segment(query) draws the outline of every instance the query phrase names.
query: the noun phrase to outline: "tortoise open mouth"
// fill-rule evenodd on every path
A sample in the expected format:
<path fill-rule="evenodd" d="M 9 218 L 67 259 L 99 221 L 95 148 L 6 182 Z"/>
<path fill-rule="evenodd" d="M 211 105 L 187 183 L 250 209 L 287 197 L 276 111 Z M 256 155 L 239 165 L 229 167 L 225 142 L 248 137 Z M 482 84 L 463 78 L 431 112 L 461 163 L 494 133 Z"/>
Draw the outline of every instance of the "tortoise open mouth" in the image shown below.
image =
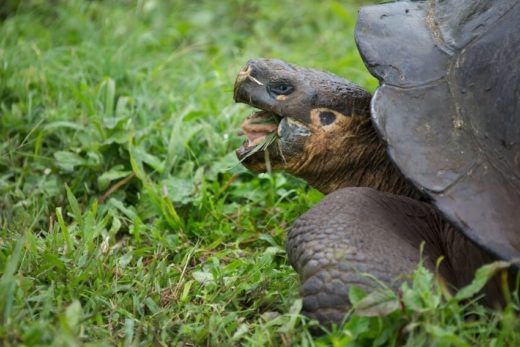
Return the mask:
<path fill-rule="evenodd" d="M 254 153 L 254 152 L 266 150 L 271 144 L 275 142 L 278 135 L 278 127 L 282 117 L 272 112 L 263 110 L 255 112 L 246 118 L 242 124 L 239 135 L 246 135 L 247 138 L 237 150 L 236 153 L 239 159 L 241 160 Z"/>

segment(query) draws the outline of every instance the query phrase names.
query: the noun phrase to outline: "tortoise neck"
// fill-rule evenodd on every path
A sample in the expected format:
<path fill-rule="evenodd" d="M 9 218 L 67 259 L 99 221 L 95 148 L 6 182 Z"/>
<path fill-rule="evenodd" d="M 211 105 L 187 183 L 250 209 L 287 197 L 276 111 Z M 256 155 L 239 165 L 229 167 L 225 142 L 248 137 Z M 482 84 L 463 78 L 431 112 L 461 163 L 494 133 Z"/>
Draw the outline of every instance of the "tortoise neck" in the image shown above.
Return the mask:
<path fill-rule="evenodd" d="M 327 194 L 345 187 L 368 187 L 383 191 L 416 199 L 420 199 L 422 195 L 402 174 L 388 156 L 385 143 L 380 139 L 369 117 L 365 117 L 358 126 L 355 136 L 348 136 L 344 143 L 348 143 L 348 153 L 344 155 L 330 154 L 330 158 L 323 158 L 320 162 L 329 161 L 335 165 L 327 165 L 327 170 L 311 170 L 308 175 L 300 172 L 299 176 L 305 179 L 310 185 Z"/>

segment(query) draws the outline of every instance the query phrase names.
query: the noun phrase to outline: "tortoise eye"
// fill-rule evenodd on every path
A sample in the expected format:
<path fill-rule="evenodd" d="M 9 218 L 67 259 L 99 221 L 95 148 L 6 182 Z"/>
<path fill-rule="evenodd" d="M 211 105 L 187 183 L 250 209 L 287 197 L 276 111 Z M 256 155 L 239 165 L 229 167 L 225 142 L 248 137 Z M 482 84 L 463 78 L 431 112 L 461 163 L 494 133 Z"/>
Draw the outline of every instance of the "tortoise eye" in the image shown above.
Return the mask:
<path fill-rule="evenodd" d="M 269 92 L 275 95 L 276 96 L 283 95 L 287 95 L 291 94 L 294 90 L 293 86 L 287 83 L 281 82 L 283 83 L 278 83 L 272 84 L 268 86 Z"/>

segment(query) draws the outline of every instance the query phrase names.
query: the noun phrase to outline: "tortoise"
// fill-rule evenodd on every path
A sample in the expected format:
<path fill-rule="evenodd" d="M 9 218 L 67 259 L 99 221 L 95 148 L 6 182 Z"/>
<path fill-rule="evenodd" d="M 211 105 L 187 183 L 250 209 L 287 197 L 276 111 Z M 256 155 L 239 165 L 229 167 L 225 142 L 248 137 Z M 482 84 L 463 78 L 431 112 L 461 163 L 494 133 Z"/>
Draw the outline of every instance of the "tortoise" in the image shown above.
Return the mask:
<path fill-rule="evenodd" d="M 517 0 L 431 0 L 427 1 L 403 1 L 363 7 L 359 13 L 355 34 L 358 49 L 367 68 L 381 83 L 373 95 L 354 84 L 330 73 L 297 66 L 275 59 L 251 59 L 239 73 L 234 86 L 234 100 L 260 109 L 244 121 L 242 128 L 247 139 L 236 152 L 243 165 L 255 172 L 266 171 L 265 151 L 269 157 L 269 166 L 300 177 L 327 195 L 321 202 L 298 219 L 289 231 L 287 246 L 289 261 L 299 274 L 304 313 L 324 324 L 339 323 L 351 305 L 348 299 L 349 288 L 354 285 L 369 290 L 375 286 L 365 273 L 396 287 L 401 275 L 412 272 L 421 257 L 419 249 L 424 242 L 424 263 L 455 288 L 468 284 L 479 266 L 497 260 L 512 260 L 520 257 L 520 4 Z M 483 289 L 484 303 L 494 305 L 502 303 L 500 284 L 495 278 Z M 253 150 L 273 131 L 278 136 L 262 151 Z M 519 265 L 513 265 L 509 271 L 518 274 Z"/>

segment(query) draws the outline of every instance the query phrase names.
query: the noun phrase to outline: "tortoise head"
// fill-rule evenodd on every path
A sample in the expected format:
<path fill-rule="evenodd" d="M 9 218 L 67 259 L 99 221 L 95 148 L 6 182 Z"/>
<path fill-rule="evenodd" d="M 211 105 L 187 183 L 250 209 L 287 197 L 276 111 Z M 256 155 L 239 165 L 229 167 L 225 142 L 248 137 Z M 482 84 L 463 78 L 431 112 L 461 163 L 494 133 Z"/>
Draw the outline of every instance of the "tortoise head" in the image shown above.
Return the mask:
<path fill-rule="evenodd" d="M 246 119 L 242 126 L 243 133 L 249 137 L 236 152 L 238 157 L 245 166 L 255 172 L 267 171 L 266 150 L 268 155 L 269 165 L 274 169 L 281 169 L 304 179 L 313 186 L 326 193 L 345 186 L 366 185 L 366 179 L 376 180 L 372 173 L 386 158 L 384 145 L 375 132 L 370 119 L 370 93 L 351 83 L 329 73 L 300 67 L 276 59 L 258 59 L 249 61 L 239 73 L 234 86 L 234 101 L 247 104 L 260 110 Z M 255 149 L 268 135 L 275 133 L 275 140 L 261 151 Z"/>

